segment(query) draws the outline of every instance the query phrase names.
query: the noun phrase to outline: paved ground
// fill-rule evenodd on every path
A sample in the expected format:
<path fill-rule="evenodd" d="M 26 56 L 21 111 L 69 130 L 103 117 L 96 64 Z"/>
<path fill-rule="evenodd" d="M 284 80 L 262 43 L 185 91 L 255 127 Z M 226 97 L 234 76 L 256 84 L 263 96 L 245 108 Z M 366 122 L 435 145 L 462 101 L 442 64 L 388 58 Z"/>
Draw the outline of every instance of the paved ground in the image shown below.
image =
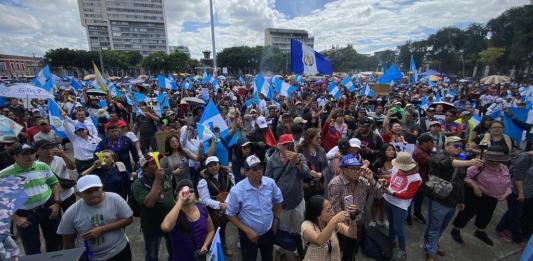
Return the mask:
<path fill-rule="evenodd" d="M 501 241 L 494 232 L 495 226 L 506 209 L 506 204 L 502 202 L 498 205 L 491 223 L 487 229 L 487 233 L 495 242 L 492 247 L 485 244 L 473 236 L 474 228 L 473 224 L 467 225 L 462 234 L 466 244 L 462 246 L 455 242 L 451 237 L 448 228 L 441 239 L 441 246 L 446 250 L 446 256 L 436 260 L 451 260 L 455 261 L 470 260 L 497 261 L 495 260 L 508 261 L 516 261 L 520 259 L 521 249 L 516 245 Z M 406 230 L 408 249 L 408 260 L 424 260 L 424 253 L 422 247 L 425 225 L 414 222 L 412 226 L 406 226 Z M 128 227 L 127 232 L 129 238 L 132 245 L 134 260 L 139 261 L 143 260 L 144 250 L 142 235 L 139 231 L 139 223 L 137 219 L 134 224 Z M 239 250 L 236 246 L 237 238 L 236 228 L 230 224 L 227 229 L 228 241 L 233 244 L 233 248 L 234 256 L 228 260 L 240 261 L 241 259 Z M 161 256 L 166 258 L 166 251 L 161 243 Z M 356 260 L 372 260 L 359 254 Z M 284 260 L 292 260 L 290 259 L 281 259 Z"/>
<path fill-rule="evenodd" d="M 436 260 L 465 261 L 475 260 L 488 261 L 516 261 L 520 259 L 521 249 L 516 245 L 502 241 L 495 235 L 494 228 L 506 209 L 506 203 L 501 201 L 498 205 L 491 222 L 486 230 L 488 234 L 495 242 L 492 247 L 485 244 L 473 236 L 474 228 L 473 221 L 464 229 L 462 234 L 466 244 L 462 246 L 455 242 L 450 235 L 450 226 L 445 232 L 440 242 L 446 252 L 446 256 Z M 424 253 L 422 247 L 425 226 L 414 221 L 412 226 L 406 226 L 407 248 L 408 260 L 424 260 Z M 130 241 L 134 261 L 140 261 L 144 260 L 144 242 L 140 227 L 139 219 L 135 218 L 134 223 L 126 229 L 127 234 Z M 228 257 L 227 260 L 234 261 L 241 261 L 240 253 L 237 244 L 238 238 L 236 229 L 233 225 L 229 224 L 227 228 L 228 241 L 234 253 L 234 257 Z M 161 245 L 160 260 L 166 260 L 168 256 L 163 242 Z M 372 260 L 359 253 L 356 260 Z M 281 260 L 295 260 L 285 256 Z M 426 205 L 424 205 L 424 215 L 427 217 Z M 72 148 L 67 152 L 72 156 Z M 22 252 L 21 244 L 20 248 Z"/>

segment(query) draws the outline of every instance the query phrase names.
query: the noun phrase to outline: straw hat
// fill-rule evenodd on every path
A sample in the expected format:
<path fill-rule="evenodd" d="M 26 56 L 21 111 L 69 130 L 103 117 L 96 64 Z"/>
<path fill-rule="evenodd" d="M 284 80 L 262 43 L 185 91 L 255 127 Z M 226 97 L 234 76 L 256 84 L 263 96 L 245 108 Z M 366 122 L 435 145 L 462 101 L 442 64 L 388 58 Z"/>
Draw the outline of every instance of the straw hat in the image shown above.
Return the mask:
<path fill-rule="evenodd" d="M 405 152 L 399 152 L 396 158 L 392 160 L 392 165 L 397 168 L 403 171 L 408 171 L 414 169 L 417 165 L 417 164 L 409 153 Z"/>

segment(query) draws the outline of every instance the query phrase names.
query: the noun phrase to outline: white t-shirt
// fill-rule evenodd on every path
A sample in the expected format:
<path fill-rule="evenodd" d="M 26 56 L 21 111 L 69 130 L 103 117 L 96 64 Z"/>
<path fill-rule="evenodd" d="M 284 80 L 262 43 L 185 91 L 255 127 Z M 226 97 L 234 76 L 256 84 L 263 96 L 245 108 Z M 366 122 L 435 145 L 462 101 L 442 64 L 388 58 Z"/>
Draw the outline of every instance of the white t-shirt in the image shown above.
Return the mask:
<path fill-rule="evenodd" d="M 53 173 L 61 178 L 66 179 L 72 179 L 69 174 L 69 171 L 63 158 L 62 158 L 58 156 L 54 156 L 52 161 L 50 165 L 50 169 Z M 60 186 L 60 197 L 61 201 L 65 200 L 73 194 L 74 194 L 74 187 L 67 189 L 65 189 Z"/>
<path fill-rule="evenodd" d="M 62 218 L 57 231 L 58 235 L 76 235 L 76 247 L 84 247 L 84 240 L 81 236 L 92 228 L 108 224 L 114 222 L 119 219 L 123 219 L 132 217 L 133 213 L 131 209 L 123 198 L 115 193 L 109 192 L 105 192 L 104 200 L 98 206 L 90 206 L 86 204 L 84 200 L 79 200 L 70 207 L 65 213 Z M 125 248 L 128 242 L 124 229 L 118 229 L 102 234 L 97 238 L 87 241 L 90 249 L 94 255 L 91 260 L 98 261 L 103 261 L 115 256 Z"/>
<path fill-rule="evenodd" d="M 137 136 L 132 132 L 130 131 L 128 131 L 125 136 L 129 138 L 133 141 L 133 143 L 137 142 L 138 140 Z"/>

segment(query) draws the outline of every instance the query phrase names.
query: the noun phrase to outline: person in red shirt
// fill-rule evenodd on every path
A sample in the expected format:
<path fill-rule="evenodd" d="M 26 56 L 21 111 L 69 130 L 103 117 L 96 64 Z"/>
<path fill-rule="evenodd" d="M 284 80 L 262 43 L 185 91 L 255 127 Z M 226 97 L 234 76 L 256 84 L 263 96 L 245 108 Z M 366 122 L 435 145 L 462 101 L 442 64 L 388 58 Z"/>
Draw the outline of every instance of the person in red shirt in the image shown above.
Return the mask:
<path fill-rule="evenodd" d="M 404 224 L 407 214 L 407 210 L 414 196 L 422 182 L 422 178 L 418 173 L 418 165 L 408 152 L 400 152 L 392 162 L 392 165 L 398 170 L 394 171 L 389 181 L 384 195 L 386 212 L 389 222 L 389 239 L 393 240 L 393 242 L 395 249 L 393 258 L 399 260 L 407 260 L 405 236 L 404 231 Z"/>
<path fill-rule="evenodd" d="M 337 145 L 338 141 L 343 137 L 343 131 L 347 133 L 347 128 L 346 124 L 342 120 L 343 118 L 341 113 L 336 109 L 332 109 L 322 128 L 321 132 L 322 140 L 322 145 L 327 152 Z M 340 125 L 341 130 L 337 129 L 335 125 L 337 125 L 336 120 L 338 118 L 342 119 Z"/>

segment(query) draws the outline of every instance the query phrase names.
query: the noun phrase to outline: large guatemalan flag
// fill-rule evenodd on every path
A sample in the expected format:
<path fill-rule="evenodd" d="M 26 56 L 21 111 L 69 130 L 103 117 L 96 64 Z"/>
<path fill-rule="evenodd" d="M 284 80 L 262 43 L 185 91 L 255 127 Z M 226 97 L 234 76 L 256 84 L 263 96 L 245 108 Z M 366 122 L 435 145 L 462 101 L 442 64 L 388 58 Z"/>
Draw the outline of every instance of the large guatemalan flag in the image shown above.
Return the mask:
<path fill-rule="evenodd" d="M 292 72 L 299 74 L 312 75 L 319 74 L 317 73 L 331 75 L 333 71 L 331 62 L 325 57 L 311 48 L 294 39 L 291 39 L 291 68 Z"/>

